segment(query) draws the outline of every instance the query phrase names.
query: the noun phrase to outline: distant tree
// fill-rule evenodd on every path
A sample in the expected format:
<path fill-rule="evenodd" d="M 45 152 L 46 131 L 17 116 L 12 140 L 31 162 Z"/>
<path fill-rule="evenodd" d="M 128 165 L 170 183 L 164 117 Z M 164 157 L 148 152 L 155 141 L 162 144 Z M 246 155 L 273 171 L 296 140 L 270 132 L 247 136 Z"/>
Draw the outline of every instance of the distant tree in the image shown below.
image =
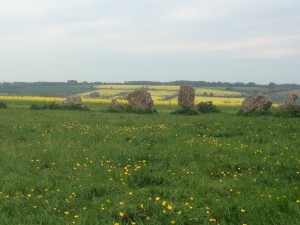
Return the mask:
<path fill-rule="evenodd" d="M 210 96 L 211 97 L 215 96 L 214 95 L 211 91 Z"/>
<path fill-rule="evenodd" d="M 248 85 L 246 86 L 251 87 L 255 87 L 257 85 L 253 82 L 250 82 L 246 84 Z"/>
<path fill-rule="evenodd" d="M 276 84 L 274 82 L 270 82 L 268 85 L 268 88 L 271 89 L 275 89 L 276 88 Z"/>
<path fill-rule="evenodd" d="M 75 85 L 79 83 L 78 82 L 77 80 L 69 80 L 68 79 L 67 84 L 71 85 Z"/>
<path fill-rule="evenodd" d="M 95 98 L 96 98 L 100 97 L 100 93 L 98 92 L 91 92 L 90 95 L 90 97 Z"/>
<path fill-rule="evenodd" d="M 209 93 L 205 92 L 204 91 L 203 96 L 208 96 L 208 94 Z"/>

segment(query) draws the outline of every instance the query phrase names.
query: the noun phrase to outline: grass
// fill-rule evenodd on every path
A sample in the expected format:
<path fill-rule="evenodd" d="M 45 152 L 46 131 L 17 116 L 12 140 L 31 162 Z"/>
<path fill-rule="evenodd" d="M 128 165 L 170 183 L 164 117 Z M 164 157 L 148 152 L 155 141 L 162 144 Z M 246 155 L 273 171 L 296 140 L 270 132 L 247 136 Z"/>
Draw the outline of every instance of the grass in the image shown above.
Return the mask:
<path fill-rule="evenodd" d="M 170 111 L 166 105 L 156 109 L 159 113 L 151 115 L 106 113 L 107 104 L 89 104 L 90 111 L 29 110 L 29 102 L 8 103 L 8 109 L 0 109 L 1 118 L 0 123 L 0 212 L 1 224 L 118 224 L 180 224 L 184 225 L 205 224 L 249 224 L 297 224 L 300 218 L 299 172 L 300 123 L 299 118 L 286 118 L 265 116 L 259 117 L 239 117 L 235 115 L 237 108 L 225 107 L 218 114 L 203 114 L 196 116 L 169 115 Z"/>

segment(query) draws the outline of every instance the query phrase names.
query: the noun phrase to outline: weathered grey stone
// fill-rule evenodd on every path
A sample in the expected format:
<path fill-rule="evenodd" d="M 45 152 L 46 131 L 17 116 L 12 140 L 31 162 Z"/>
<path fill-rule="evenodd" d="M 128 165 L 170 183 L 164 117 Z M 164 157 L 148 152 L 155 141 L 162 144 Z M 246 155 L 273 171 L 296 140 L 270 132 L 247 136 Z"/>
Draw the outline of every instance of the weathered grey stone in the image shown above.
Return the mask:
<path fill-rule="evenodd" d="M 272 105 L 272 102 L 265 96 L 259 93 L 255 93 L 243 100 L 242 107 L 243 112 L 259 112 L 268 110 Z"/>
<path fill-rule="evenodd" d="M 180 88 L 178 98 L 178 107 L 181 108 L 185 107 L 189 107 L 193 108 L 194 106 L 195 96 L 195 92 L 194 88 L 188 85 L 181 85 Z"/>
<path fill-rule="evenodd" d="M 116 100 L 118 99 L 112 99 L 111 104 L 112 105 L 110 105 L 112 109 L 120 110 L 120 111 L 124 110 L 124 107 Z"/>
<path fill-rule="evenodd" d="M 282 112 L 286 112 L 292 109 L 296 109 L 296 110 L 300 111 L 300 105 L 298 104 L 296 104 L 296 99 L 299 97 L 295 94 L 290 94 L 292 95 L 289 95 L 285 101 L 277 107 L 277 111 L 278 110 Z"/>
<path fill-rule="evenodd" d="M 61 102 L 55 103 L 60 106 L 71 105 L 83 105 L 83 103 L 81 99 L 81 97 L 77 96 L 76 97 L 72 97 L 68 98 L 62 102 Z"/>
<path fill-rule="evenodd" d="M 148 110 L 153 110 L 154 108 L 154 104 L 151 95 L 148 91 L 142 90 L 138 90 L 130 93 L 128 95 L 126 99 L 133 108 L 139 110 L 145 111 Z"/>

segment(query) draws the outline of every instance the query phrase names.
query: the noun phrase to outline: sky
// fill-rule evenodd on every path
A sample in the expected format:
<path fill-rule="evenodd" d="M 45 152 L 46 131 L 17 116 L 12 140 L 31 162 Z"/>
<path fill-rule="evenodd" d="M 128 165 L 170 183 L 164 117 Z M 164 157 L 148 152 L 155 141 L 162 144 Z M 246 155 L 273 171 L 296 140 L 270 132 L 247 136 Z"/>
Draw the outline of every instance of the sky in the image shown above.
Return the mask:
<path fill-rule="evenodd" d="M 218 82 L 254 82 L 258 84 L 278 83 L 293 83 L 300 84 L 300 0 L 294 0 L 125 0 L 0 0 L 0 82 L 66 81 L 71 80 L 94 82 L 117 82 L 145 80 L 150 81 L 165 81 L 184 80 Z"/>

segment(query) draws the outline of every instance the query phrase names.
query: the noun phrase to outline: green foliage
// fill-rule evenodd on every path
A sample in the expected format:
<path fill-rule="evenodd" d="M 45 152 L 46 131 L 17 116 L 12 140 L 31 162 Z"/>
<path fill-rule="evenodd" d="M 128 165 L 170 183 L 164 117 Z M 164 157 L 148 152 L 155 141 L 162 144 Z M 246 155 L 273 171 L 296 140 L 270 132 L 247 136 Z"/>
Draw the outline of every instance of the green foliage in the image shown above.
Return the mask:
<path fill-rule="evenodd" d="M 0 102 L 0 108 L 7 108 L 7 104 L 3 102 Z"/>
<path fill-rule="evenodd" d="M 41 105 L 33 104 L 30 107 L 30 109 L 35 110 L 43 110 L 47 109 L 54 110 L 79 110 L 88 111 L 90 110 L 89 107 L 85 106 L 78 105 L 72 104 L 74 105 L 59 105 L 53 102 L 53 103 Z"/>
<path fill-rule="evenodd" d="M 99 98 L 100 97 L 100 93 L 98 92 L 91 92 L 89 96 L 93 98 Z"/>
<path fill-rule="evenodd" d="M 275 116 L 280 117 L 292 118 L 293 117 L 300 117 L 300 108 L 296 107 L 292 107 L 286 111 L 281 111 L 277 110 L 274 114 Z"/>
<path fill-rule="evenodd" d="M 110 106 L 108 107 L 107 112 L 116 113 L 127 113 L 144 114 L 153 114 L 158 113 L 156 109 L 151 107 L 147 108 L 146 110 L 138 109 L 128 104 L 124 104 L 126 105 L 123 105 L 124 109 L 117 109 Z"/>
<path fill-rule="evenodd" d="M 235 114 L 238 116 L 248 116 L 252 117 L 263 116 L 271 116 L 272 114 L 271 110 L 269 109 L 266 110 L 264 109 L 258 111 L 254 111 L 244 112 L 243 109 L 241 109 Z"/>
<path fill-rule="evenodd" d="M 199 112 L 191 107 L 187 106 L 183 106 L 181 107 L 175 111 L 171 112 L 171 115 L 181 114 L 184 115 L 199 115 Z"/>
<path fill-rule="evenodd" d="M 197 107 L 199 112 L 204 113 L 218 112 L 220 111 L 216 106 L 211 104 L 207 104 L 203 102 L 202 102 L 198 104 Z"/>

